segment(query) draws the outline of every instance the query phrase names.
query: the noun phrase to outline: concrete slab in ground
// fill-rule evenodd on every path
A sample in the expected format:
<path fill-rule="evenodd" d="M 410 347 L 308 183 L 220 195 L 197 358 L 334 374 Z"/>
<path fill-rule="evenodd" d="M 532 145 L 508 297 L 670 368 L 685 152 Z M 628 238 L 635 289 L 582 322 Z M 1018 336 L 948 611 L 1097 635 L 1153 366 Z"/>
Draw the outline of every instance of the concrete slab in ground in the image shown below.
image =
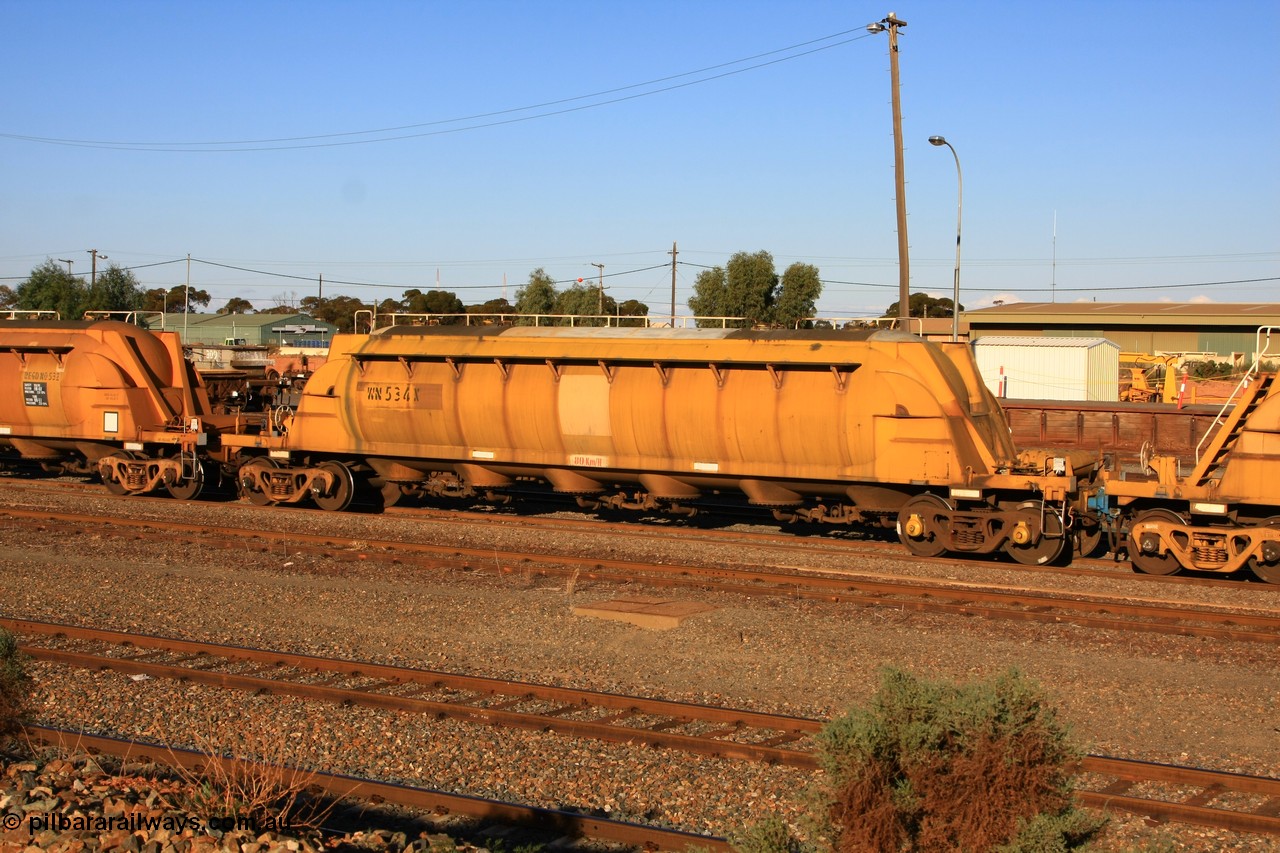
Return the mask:
<path fill-rule="evenodd" d="M 576 606 L 572 609 L 573 615 L 586 616 L 623 621 L 645 628 L 664 630 L 677 627 L 683 620 L 691 616 L 716 609 L 713 605 L 644 596 L 630 596 Z"/>

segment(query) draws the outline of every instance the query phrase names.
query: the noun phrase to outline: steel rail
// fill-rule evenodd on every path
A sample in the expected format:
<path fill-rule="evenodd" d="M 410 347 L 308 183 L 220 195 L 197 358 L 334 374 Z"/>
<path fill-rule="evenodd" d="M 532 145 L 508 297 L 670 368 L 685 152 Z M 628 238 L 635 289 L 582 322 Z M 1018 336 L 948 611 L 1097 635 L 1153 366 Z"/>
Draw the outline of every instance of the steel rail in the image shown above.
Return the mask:
<path fill-rule="evenodd" d="M 1024 573 L 1111 578 L 1144 583 L 1238 588 L 1247 583 L 1252 593 L 1280 595 L 1280 585 L 1268 584 L 1242 573 L 1231 575 L 1188 571 L 1172 575 L 1153 575 L 1134 570 L 1114 559 L 1076 557 L 1070 566 L 999 563 L 998 555 L 947 555 L 940 557 L 921 557 L 905 551 L 895 539 L 825 537 L 824 533 L 841 533 L 840 527 L 799 528 L 795 533 L 713 529 L 702 527 L 657 527 L 634 521 L 616 522 L 585 515 L 581 518 L 549 517 L 514 513 L 498 507 L 492 512 L 398 505 L 383 510 L 383 516 L 440 523 L 501 524 L 516 527 L 545 528 L 591 535 L 604 534 L 639 539 L 666 539 L 676 534 L 686 541 L 727 544 L 751 543 L 755 547 L 832 556 L 868 556 L 896 562 L 966 564 L 1002 567 Z M 89 491 L 81 485 L 52 481 L 14 481 L 13 489 L 36 491 Z M 139 502 L 139 496 L 119 496 L 92 490 L 98 500 Z M 238 511 L 271 513 L 279 508 L 242 503 L 234 505 Z M 567 502 L 548 511 L 585 513 L 579 506 Z M 771 525 L 777 523 L 765 518 L 741 518 L 742 523 Z M 170 496 L 142 496 L 142 500 L 174 501 Z M 554 496 L 541 495 L 537 499 L 555 504 Z M 196 504 L 207 503 L 197 499 L 179 503 Z"/>
<path fill-rule="evenodd" d="M 837 533 L 840 529 L 813 528 L 811 536 L 804 533 L 768 533 L 761 530 L 722 530 L 702 528 L 654 528 L 642 524 L 590 519 L 576 519 L 457 510 L 437 510 L 431 507 L 395 506 L 383 511 L 384 516 L 446 524 L 499 524 L 558 530 L 589 535 L 603 534 L 640 539 L 670 538 L 674 535 L 692 542 L 751 544 L 755 547 L 826 556 L 873 556 L 880 560 L 952 565 L 972 561 L 973 565 L 1014 569 L 1026 573 L 1077 576 L 1081 578 L 1123 578 L 1141 583 L 1231 588 L 1247 583 L 1255 594 L 1280 594 L 1280 585 L 1264 583 L 1243 572 L 1227 575 L 1188 570 L 1174 575 L 1154 575 L 1126 568 L 1124 562 L 1098 557 L 1076 557 L 1070 565 L 1001 565 L 997 555 L 966 555 L 959 553 L 934 557 L 913 556 L 892 539 L 861 538 L 857 539 L 823 538 L 822 532 Z M 119 496 L 94 491 L 98 500 L 139 502 L 139 496 Z M 237 510 L 247 512 L 274 512 L 278 507 L 238 503 Z M 141 500 L 174 502 L 174 498 L 167 496 L 142 496 Z M 70 483 L 40 483 L 46 489 L 53 485 L 66 489 L 75 488 Z M 773 524 L 767 519 L 743 519 L 743 524 Z M 567 506 L 556 509 L 581 513 L 581 507 Z M 178 501 L 200 506 L 206 500 Z M 31 483 L 21 482 L 16 488 L 31 488 Z"/>
<path fill-rule="evenodd" d="M 568 811 L 535 807 L 340 774 L 302 771 L 309 788 L 318 788 L 335 799 L 358 799 L 379 804 L 388 803 L 443 814 L 451 814 L 576 837 L 634 845 L 644 849 L 669 850 L 705 849 L 719 853 L 728 853 L 733 849 L 724 838 L 611 820 Z M 171 747 L 167 745 L 109 737 L 32 724 L 24 726 L 28 738 L 65 752 L 79 751 L 112 755 L 123 760 L 146 762 L 178 768 L 189 773 L 201 773 L 212 764 L 221 767 L 224 775 L 261 774 L 295 769 L 266 763 Z"/>
<path fill-rule="evenodd" d="M 718 757 L 808 767 L 816 766 L 811 754 L 772 745 L 797 741 L 820 730 L 822 723 L 817 720 L 608 693 L 313 656 L 1 617 L 0 626 L 16 634 L 95 642 L 198 657 L 215 667 L 219 659 L 372 680 L 374 684 L 364 688 L 311 683 L 256 673 L 245 674 L 132 657 L 118 657 L 21 643 L 22 651 L 35 659 L 92 670 L 105 669 L 157 678 L 183 680 L 251 692 L 263 692 L 445 717 L 473 723 L 555 732 L 566 735 L 622 743 L 630 742 Z M 464 694 L 453 701 L 379 692 L 405 685 L 419 685 L 428 690 L 454 690 Z M 684 734 L 667 730 L 694 721 L 717 725 L 717 737 Z M 522 703 L 552 703 L 550 712 L 510 710 Z M 637 716 L 659 718 L 645 726 L 626 725 Z M 564 716 L 576 712 L 595 712 L 595 719 L 574 719 Z M 506 700 L 487 706 L 480 703 L 497 696 Z M 755 735 L 755 741 L 725 739 Z"/>
<path fill-rule="evenodd" d="M 523 698 L 533 697 L 584 708 L 623 709 L 676 720 L 729 723 L 718 735 L 741 733 L 747 725 L 755 730 L 787 732 L 773 740 L 784 741 L 818 732 L 826 722 L 819 720 L 485 678 L 303 655 L 23 620 L 0 619 L 0 626 L 20 634 L 85 640 L 232 660 L 247 661 L 375 679 L 382 685 L 420 683 Z M 368 690 L 307 684 L 136 660 L 49 649 L 22 644 L 21 649 L 36 658 L 76 666 L 191 680 L 229 688 L 272 692 L 335 702 L 437 714 L 473 723 L 528 728 L 608 741 L 641 743 L 648 746 L 811 769 L 820 766 L 815 752 L 754 743 L 727 742 L 714 737 L 680 735 L 662 731 L 665 721 L 645 729 L 588 721 L 561 720 L 564 706 L 547 713 L 518 713 L 373 693 Z M 1095 755 L 1084 756 L 1077 770 L 1114 780 L 1096 789 L 1079 789 L 1074 794 L 1083 806 L 1114 809 L 1164 820 L 1250 832 L 1280 834 L 1280 779 Z M 1127 792 L 1138 783 L 1170 784 L 1194 789 L 1195 793 L 1176 801 L 1130 796 Z M 1230 792 L 1263 798 L 1263 803 L 1252 811 L 1216 808 L 1208 804 Z"/>
<path fill-rule="evenodd" d="M 1173 575 L 1153 575 L 1134 570 L 1113 559 L 1077 557 L 1070 566 L 1010 564 L 977 555 L 948 555 L 941 557 L 921 557 L 905 551 L 895 539 L 824 537 L 823 533 L 839 533 L 840 528 L 816 528 L 796 533 L 651 526 L 635 521 L 616 522 L 592 517 L 570 518 L 523 515 L 507 511 L 486 512 L 399 505 L 383 510 L 383 516 L 436 523 L 499 524 L 514 527 L 543 528 L 576 533 L 654 540 L 679 535 L 682 540 L 721 544 L 750 544 L 754 547 L 838 557 L 865 556 L 902 563 L 955 564 L 1005 568 L 1024 573 L 1119 579 L 1143 583 L 1237 588 L 1246 583 L 1252 593 L 1280 595 L 1280 585 L 1268 584 L 1240 574 L 1225 576 L 1203 572 L 1186 572 Z M 77 487 L 69 483 L 17 481 L 13 485 L 15 489 L 65 491 Z M 280 508 L 243 503 L 233 505 L 238 511 L 270 513 Z M 139 502 L 139 496 L 119 496 L 94 490 L 97 500 Z M 549 511 L 584 513 L 582 509 L 568 502 Z M 766 518 L 742 519 L 745 524 L 774 524 Z M 142 496 L 142 500 L 174 501 L 171 497 Z M 180 502 L 198 505 L 205 502 L 198 499 Z"/>
<path fill-rule="evenodd" d="M 823 529 L 796 533 L 713 529 L 686 527 L 657 527 L 633 521 L 618 522 L 591 518 L 567 518 L 494 513 L 397 505 L 383 511 L 385 516 L 438 523 L 500 524 L 512 527 L 539 528 L 590 535 L 607 535 L 649 540 L 666 539 L 678 534 L 681 540 L 733 545 L 749 543 L 753 547 L 786 551 L 790 555 L 805 553 L 827 556 L 873 556 L 877 559 L 906 563 L 965 565 L 1005 568 L 1019 572 L 1097 578 L 1121 578 L 1126 581 L 1172 585 L 1216 586 L 1239 589 L 1242 584 L 1248 584 L 1251 592 L 1280 595 L 1280 585 L 1268 584 L 1247 577 L 1188 572 L 1172 575 L 1155 575 L 1132 570 L 1125 564 L 1112 559 L 1076 557 L 1069 566 L 999 563 L 988 555 L 945 555 L 941 557 L 922 557 L 906 551 L 896 539 L 823 537 Z M 269 510 L 255 505 L 244 510 Z M 840 532 L 837 527 L 824 532 Z M 570 512 L 582 512 L 576 506 Z"/>
<path fill-rule="evenodd" d="M 1198 637 L 1230 641 L 1280 644 L 1280 615 L 1272 611 L 1246 612 L 1109 601 L 1101 598 L 1063 598 L 1027 590 L 992 590 L 952 584 L 711 567 L 644 563 L 636 561 L 528 552 L 503 552 L 502 557 L 540 574 L 564 576 L 576 574 L 589 580 L 644 583 L 657 586 L 705 588 L 709 578 L 730 579 L 738 583 L 717 583 L 717 590 L 750 596 L 764 595 L 1052 624 L 1069 624 L 1093 628 Z M 77 513 L 58 513 L 5 509 L 0 516 L 27 520 L 39 526 L 53 519 L 78 524 L 148 530 L 167 538 L 178 532 L 207 542 L 210 535 L 225 537 L 228 547 L 244 547 L 247 537 L 287 543 L 295 551 L 306 545 L 324 554 L 335 548 L 350 549 L 355 541 L 327 535 L 192 524 L 146 519 L 109 518 Z M 471 560 L 493 561 L 495 554 L 491 549 L 361 539 L 361 553 L 369 557 L 403 563 L 410 553 L 437 568 L 473 568 Z"/>
<path fill-rule="evenodd" d="M 1266 777 L 1094 755 L 1089 755 L 1080 762 L 1080 771 L 1113 777 L 1115 781 L 1099 790 L 1077 790 L 1074 795 L 1082 805 L 1103 809 L 1116 809 L 1161 820 L 1223 828 L 1239 832 L 1280 834 L 1280 778 Z M 1196 789 L 1193 793 L 1179 801 L 1161 800 L 1131 796 L 1127 793 L 1135 784 L 1160 783 Z M 1255 795 L 1265 800 L 1250 812 L 1212 807 L 1207 804 L 1229 793 Z"/>

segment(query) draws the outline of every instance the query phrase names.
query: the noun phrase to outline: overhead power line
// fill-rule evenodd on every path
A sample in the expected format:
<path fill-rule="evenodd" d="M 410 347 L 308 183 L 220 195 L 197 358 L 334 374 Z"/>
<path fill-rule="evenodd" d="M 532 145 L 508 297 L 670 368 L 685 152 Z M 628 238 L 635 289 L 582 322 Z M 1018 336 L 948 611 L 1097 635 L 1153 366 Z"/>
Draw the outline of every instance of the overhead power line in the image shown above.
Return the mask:
<path fill-rule="evenodd" d="M 965 293 L 999 293 L 1013 290 L 1022 293 L 1078 292 L 1096 293 L 1198 288 L 1271 283 L 1280 281 L 1280 276 L 1244 279 L 1140 285 L 1107 284 L 1103 285 L 1052 288 L 1031 286 L 965 287 Z M 309 282 L 316 282 L 320 276 L 278 272 L 191 257 L 193 263 L 270 277 Z M 346 280 L 324 277 L 325 284 L 360 287 L 413 289 L 414 285 L 407 285 L 402 282 Z M 823 285 L 878 289 L 896 289 L 898 284 L 822 278 Z M 617 278 L 662 269 L 670 269 L 670 262 L 606 273 L 605 278 Z M 505 285 L 498 283 L 487 285 L 442 286 L 446 291 L 501 290 Z M 182 258 L 121 267 L 126 271 L 183 263 L 188 259 Z M 701 270 L 712 269 L 722 265 L 678 261 L 677 266 Z M 16 276 L 0 276 L 0 281 L 25 281 L 30 275 Z M 577 277 L 552 281 L 557 286 L 577 283 Z M 916 282 L 913 289 L 928 290 L 938 288 Z M 577 256 L 565 256 L 564 261 L 576 260 Z M 524 285 L 516 284 L 517 289 Z"/>
<path fill-rule="evenodd" d="M 318 276 L 276 272 L 200 259 L 192 257 L 191 262 L 216 267 L 272 277 L 303 281 L 314 282 L 318 280 Z M 415 289 L 402 283 L 359 281 L 326 278 L 325 284 L 359 287 L 394 288 Z M 451 292 L 463 290 L 488 290 L 503 289 L 505 285 L 499 283 L 490 285 L 441 286 L 440 289 Z M 610 273 L 603 277 L 614 278 L 659 269 L 668 269 L 670 264 L 659 264 L 651 266 Z M 553 281 L 554 285 L 577 283 L 577 278 Z"/>
<path fill-rule="evenodd" d="M 1006 286 L 997 288 L 965 287 L 965 292 L 1005 292 L 1016 289 L 1019 293 L 1060 292 L 1103 292 L 1141 290 L 1152 290 L 1182 288 L 1194 288 L 1261 283 L 1280 281 L 1280 277 L 1265 277 L 1251 279 L 1148 285 L 1105 285 L 1069 288 L 1059 287 L 1054 288 L 1023 286 L 1012 287 Z M 875 288 L 898 288 L 898 284 L 851 281 L 822 278 L 823 285 L 839 285 Z M 702 269 L 714 269 L 723 265 L 710 265 L 679 261 L 679 265 Z M 913 289 L 926 290 L 939 289 L 915 282 Z"/>
<path fill-rule="evenodd" d="M 201 153 L 306 149 L 358 145 L 450 134 L 527 121 L 607 106 L 701 84 L 793 60 L 871 37 L 859 27 L 758 54 L 689 71 L 592 93 L 547 101 L 535 104 L 445 119 L 374 129 L 311 135 L 242 140 L 192 142 L 117 141 L 48 137 L 0 132 L 0 137 L 43 144 L 116 150 Z M 463 126 L 409 133 L 401 132 L 451 124 Z M 563 106 L 589 100 L 594 102 L 575 106 Z M 514 114 L 541 110 L 530 115 L 514 116 Z M 372 136 L 376 138 L 352 139 L 359 136 Z M 638 89 L 646 91 L 623 94 Z M 731 67 L 754 62 L 739 68 Z"/>

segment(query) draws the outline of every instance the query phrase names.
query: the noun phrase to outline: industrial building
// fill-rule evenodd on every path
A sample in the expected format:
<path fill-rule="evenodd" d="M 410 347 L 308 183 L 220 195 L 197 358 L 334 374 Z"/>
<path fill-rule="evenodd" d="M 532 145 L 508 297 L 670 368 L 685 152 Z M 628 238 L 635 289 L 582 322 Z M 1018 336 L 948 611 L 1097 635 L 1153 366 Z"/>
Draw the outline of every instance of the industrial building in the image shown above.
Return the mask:
<path fill-rule="evenodd" d="M 990 336 L 1104 338 L 1117 344 L 1122 351 L 1150 353 L 1203 353 L 1214 360 L 1248 364 L 1254 360 L 1260 326 L 1280 326 L 1280 303 L 1224 303 L 1106 302 L 1038 303 L 1024 302 L 962 312 L 962 321 L 973 341 Z M 1270 349 L 1280 349 L 1279 340 Z"/>
<path fill-rule="evenodd" d="M 301 314 L 230 314 L 166 313 L 159 325 L 152 320 L 150 328 L 181 332 L 184 344 L 293 347 L 309 349 L 327 349 L 333 336 L 339 330 L 336 325 Z"/>

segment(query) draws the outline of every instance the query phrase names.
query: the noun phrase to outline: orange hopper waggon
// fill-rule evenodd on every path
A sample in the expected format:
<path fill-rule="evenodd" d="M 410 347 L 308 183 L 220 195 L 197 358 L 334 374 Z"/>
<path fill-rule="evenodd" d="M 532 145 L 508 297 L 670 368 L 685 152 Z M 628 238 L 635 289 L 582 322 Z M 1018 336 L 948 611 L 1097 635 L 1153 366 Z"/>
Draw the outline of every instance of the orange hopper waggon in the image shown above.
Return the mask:
<path fill-rule="evenodd" d="M 207 397 L 192 367 L 184 359 L 177 333 L 153 333 L 123 322 L 38 322 L 0 321 L 0 452 L 40 464 L 46 471 L 98 476 L 114 494 L 144 493 L 162 490 L 178 498 L 194 498 L 204 485 L 205 453 L 212 432 L 216 431 Z"/>
<path fill-rule="evenodd" d="M 274 436 L 224 435 L 223 448 L 235 447 L 241 490 L 256 502 L 292 502 L 314 495 L 321 507 L 343 508 L 362 479 L 379 489 L 387 505 L 405 495 L 498 497 L 513 489 L 539 485 L 576 498 L 585 507 L 689 514 L 702 498 L 729 494 L 791 520 L 899 529 L 906 546 L 918 554 L 1005 552 L 1022 563 L 1044 563 L 1070 554 L 1073 522 L 1086 511 L 1084 483 L 1092 482 L 1096 462 L 1084 453 L 1016 452 L 998 404 L 985 388 L 967 346 L 931 343 L 893 331 L 783 331 L 617 328 L 481 328 L 393 326 L 370 334 L 335 336 L 326 364 L 308 379 L 296 411 Z M 330 476 L 337 490 L 316 485 Z"/>

